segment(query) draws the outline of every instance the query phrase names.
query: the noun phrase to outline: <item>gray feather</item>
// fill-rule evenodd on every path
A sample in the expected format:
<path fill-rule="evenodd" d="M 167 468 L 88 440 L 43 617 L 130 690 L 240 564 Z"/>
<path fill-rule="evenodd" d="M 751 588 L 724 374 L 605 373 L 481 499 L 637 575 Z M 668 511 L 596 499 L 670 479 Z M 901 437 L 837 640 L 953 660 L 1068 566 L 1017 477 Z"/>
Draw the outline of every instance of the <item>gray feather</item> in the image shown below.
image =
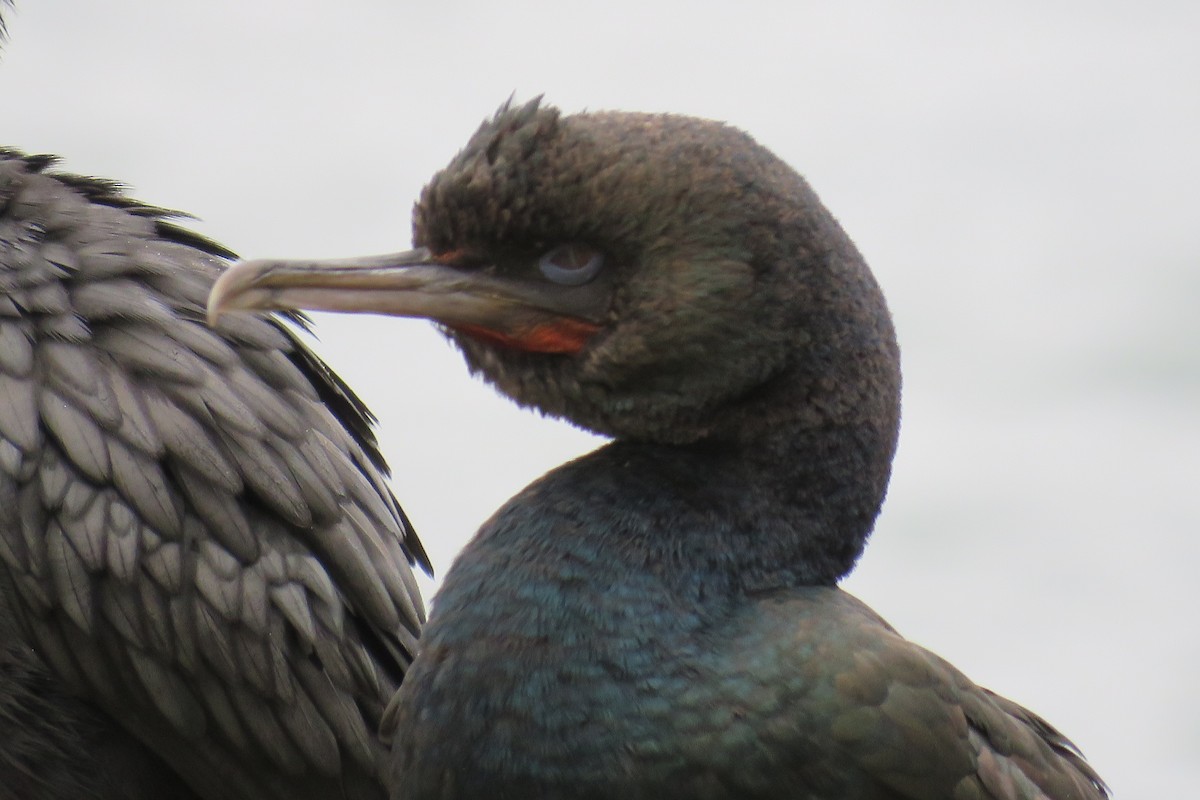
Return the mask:
<path fill-rule="evenodd" d="M 167 325 L 171 324 L 172 314 L 167 306 L 147 292 L 143 287 L 133 280 L 118 279 L 104 282 L 87 282 L 76 285 L 71 292 L 71 303 L 77 314 L 94 321 L 126 320 Z"/>
<path fill-rule="evenodd" d="M 10 441 L 0 436 L 0 469 L 6 476 L 14 481 L 22 480 L 22 474 L 27 467 L 28 460 L 25 458 L 25 454 Z"/>
<path fill-rule="evenodd" d="M 109 574 L 125 582 L 131 582 L 138 573 L 140 559 L 141 525 L 132 511 L 123 502 L 115 501 L 110 504 L 108 509 L 109 519 L 108 534 L 106 538 L 106 559 Z"/>
<path fill-rule="evenodd" d="M 342 514 L 343 508 L 339 499 L 329 488 L 326 482 L 317 473 L 296 447 L 289 440 L 279 439 L 274 442 L 273 450 L 278 454 L 280 462 L 290 475 L 314 518 L 324 523 L 332 522 Z"/>
<path fill-rule="evenodd" d="M 295 693 L 293 702 L 281 706 L 280 711 L 281 720 L 292 741 L 305 755 L 307 760 L 315 764 L 318 771 L 328 775 L 336 775 L 340 772 L 341 761 L 337 740 L 316 708 L 304 692 Z"/>
<path fill-rule="evenodd" d="M 160 465 L 145 456 L 111 440 L 108 447 L 112 468 L 111 479 L 123 496 L 146 522 L 169 538 L 179 538 L 182 526 L 181 516 Z"/>
<path fill-rule="evenodd" d="M 106 481 L 113 472 L 113 466 L 110 462 L 108 441 L 104 433 L 90 416 L 82 412 L 60 395 L 45 390 L 41 396 L 39 407 L 44 421 L 73 464 L 86 476 L 96 482 Z"/>
<path fill-rule="evenodd" d="M 172 594 L 177 594 L 181 591 L 183 584 L 183 563 L 182 546 L 174 542 L 164 542 L 152 549 L 147 550 L 142 560 L 142 567 L 154 580 L 163 591 Z"/>
<path fill-rule="evenodd" d="M 72 387 L 89 394 L 99 391 L 99 378 L 95 362 L 87 357 L 84 352 L 77 347 L 67 343 L 50 341 L 43 343 L 39 349 L 39 357 L 59 381 L 67 387 Z"/>
<path fill-rule="evenodd" d="M 118 328 L 107 328 L 97 339 L 97 345 L 103 350 L 119 358 L 131 368 L 151 379 L 164 380 L 174 384 L 194 386 L 201 380 L 203 365 L 199 359 L 153 331 L 142 326 L 130 326 Z"/>
<path fill-rule="evenodd" d="M 248 564 L 258 558 L 261 552 L 261 544 L 256 532 L 252 530 L 242 503 L 236 496 L 185 472 L 181 476 L 180 484 L 193 512 L 203 521 L 207 529 L 214 538 Z"/>
<path fill-rule="evenodd" d="M 105 568 L 107 502 L 101 502 L 94 492 L 79 492 L 90 500 L 80 513 L 63 514 L 59 519 L 58 523 L 72 546 L 79 555 L 89 572 L 99 572 Z"/>
<path fill-rule="evenodd" d="M 159 458 L 164 450 L 164 446 L 147 414 L 144 404 L 147 392 L 137 390 L 129 378 L 120 371 L 114 369 L 109 372 L 109 382 L 122 414 L 121 426 L 116 433 L 124 443 L 148 456 Z"/>
<path fill-rule="evenodd" d="M 230 388 L 240 400 L 253 410 L 253 417 L 259 419 L 286 440 L 293 440 L 300 437 L 308 422 L 296 414 L 296 409 L 286 404 L 280 396 L 246 369 L 240 367 L 231 369 L 224 373 Z"/>
<path fill-rule="evenodd" d="M 50 572 L 57 594 L 68 617 L 84 630 L 92 630 L 95 610 L 93 600 L 92 584 L 85 565 L 67 539 L 58 524 L 52 523 L 45 533 L 46 547 L 49 558 Z"/>
<path fill-rule="evenodd" d="M 160 589 L 150 582 L 141 582 L 138 586 L 138 595 L 133 601 L 139 603 L 144 621 L 146 634 L 144 641 L 149 651 L 164 659 L 173 659 L 175 652 L 175 642 L 168 605 Z"/>
<path fill-rule="evenodd" d="M 196 602 L 194 606 L 196 629 L 203 659 L 216 670 L 218 675 L 232 682 L 239 681 L 238 668 L 233 652 L 233 648 L 228 629 L 220 614 L 206 603 Z"/>
<path fill-rule="evenodd" d="M 378 720 L 414 650 L 422 612 L 405 543 L 415 541 L 387 488 L 366 413 L 345 387 L 278 320 L 229 317 L 216 331 L 203 326 L 204 302 L 229 252 L 172 226 L 160 211 L 122 196 L 109 182 L 50 173 L 46 162 L 0 149 L 0 591 L 13 598 L 17 635 L 46 671 L 45 680 L 77 694 L 141 740 L 192 788 L 210 798 L 380 800 Z"/>
<path fill-rule="evenodd" d="M 25 377 L 29 375 L 33 362 L 33 348 L 28 335 L 21 324 L 15 321 L 0 318 L 0 372 L 16 377 Z"/>
<path fill-rule="evenodd" d="M 24 293 L 24 304 L 27 310 L 41 314 L 54 315 L 62 315 L 69 310 L 69 297 L 64 286 L 56 282 L 32 288 Z"/>
<path fill-rule="evenodd" d="M 162 714 L 180 733 L 192 738 L 198 738 L 205 732 L 205 712 L 185 680 L 179 675 L 165 668 L 154 658 L 144 654 L 136 648 L 131 648 L 128 652 L 136 674 Z"/>
<path fill-rule="evenodd" d="M 349 744 L 352 757 L 364 764 L 370 764 L 374 754 L 370 740 L 361 724 L 359 711 L 348 700 L 345 694 L 335 690 L 327 677 L 307 663 L 301 663 L 296 670 L 296 674 L 306 693 L 320 711 L 321 715 L 330 725 L 339 741 Z"/>
<path fill-rule="evenodd" d="M 273 762 L 287 773 L 296 774 L 304 771 L 304 758 L 280 726 L 272 709 L 266 705 L 260 697 L 244 689 L 235 688 L 233 692 L 234 703 L 239 712 L 240 721 L 249 729 L 254 739 Z"/>
<path fill-rule="evenodd" d="M 38 424 L 37 403 L 35 388 L 32 381 L 12 374 L 0 373 L 0 436 L 11 442 L 22 451 L 29 452 L 34 450 L 41 444 L 41 432 Z"/>
<path fill-rule="evenodd" d="M 306 594 L 301 587 L 294 583 L 289 583 L 270 588 L 270 595 L 272 603 L 281 610 L 296 629 L 302 640 L 306 645 L 310 646 L 317 636 L 316 626 L 310 612 Z"/>
<path fill-rule="evenodd" d="M 131 592 L 120 582 L 108 580 L 101 585 L 99 592 L 99 602 L 104 618 L 126 642 L 139 647 L 146 646 L 149 640 L 145 626 L 141 604 L 143 599 L 140 594 Z"/>
<path fill-rule="evenodd" d="M 244 436 L 232 436 L 222 430 L 223 441 L 236 463 L 243 478 L 269 506 L 291 524 L 301 528 L 309 528 L 312 523 L 312 517 L 304 497 L 289 473 L 285 473 L 276 454 L 260 440 Z"/>
<path fill-rule="evenodd" d="M 166 449 L 196 474 L 195 480 L 210 484 L 216 488 L 236 495 L 242 488 L 242 482 L 237 470 L 208 431 L 192 417 L 157 393 L 151 392 L 143 395 L 144 405 Z"/>
<path fill-rule="evenodd" d="M 232 637 L 235 655 L 239 666 L 239 673 L 251 687 L 264 695 L 273 695 L 278 694 L 267 649 L 268 645 L 259 638 L 248 635 L 240 635 L 235 630 Z"/>
<path fill-rule="evenodd" d="M 223 685 L 213 680 L 206 680 L 198 682 L 198 688 L 205 706 L 220 730 L 240 752 L 251 752 L 256 749 L 249 733 L 240 721 L 237 713 Z"/>
<path fill-rule="evenodd" d="M 265 635 L 268 629 L 271 611 L 269 607 L 268 592 L 268 586 L 261 569 L 244 570 L 241 583 L 241 595 L 240 618 L 242 622 L 256 634 L 260 636 Z"/>
<path fill-rule="evenodd" d="M 230 623 L 237 620 L 240 610 L 240 588 L 236 579 L 221 575 L 208 558 L 202 557 L 196 561 L 195 583 L 200 595 L 206 599 L 223 623 Z"/>

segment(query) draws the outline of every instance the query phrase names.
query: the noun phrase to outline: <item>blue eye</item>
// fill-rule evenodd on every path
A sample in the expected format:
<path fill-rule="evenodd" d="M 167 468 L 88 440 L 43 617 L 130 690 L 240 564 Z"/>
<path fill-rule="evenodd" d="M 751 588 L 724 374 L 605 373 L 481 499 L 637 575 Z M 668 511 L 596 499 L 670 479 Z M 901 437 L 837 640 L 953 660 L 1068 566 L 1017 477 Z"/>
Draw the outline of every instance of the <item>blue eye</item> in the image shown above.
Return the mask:
<path fill-rule="evenodd" d="M 550 280 L 561 285 L 576 286 L 585 284 L 594 278 L 603 266 L 604 258 L 600 252 L 584 245 L 574 244 L 564 244 L 552 248 L 539 259 L 538 266 L 543 275 Z"/>

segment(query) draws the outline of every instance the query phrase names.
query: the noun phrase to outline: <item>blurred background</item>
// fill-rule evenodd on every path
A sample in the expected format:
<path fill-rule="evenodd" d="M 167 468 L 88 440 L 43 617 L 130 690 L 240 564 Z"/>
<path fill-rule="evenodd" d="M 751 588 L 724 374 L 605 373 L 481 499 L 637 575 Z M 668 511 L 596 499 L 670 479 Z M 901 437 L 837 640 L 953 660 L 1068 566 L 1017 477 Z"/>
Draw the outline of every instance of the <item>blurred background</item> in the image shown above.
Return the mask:
<path fill-rule="evenodd" d="M 10 18 L 11 41 L 0 61 L 0 144 L 62 155 L 68 170 L 123 180 L 144 200 L 196 214 L 195 228 L 249 257 L 358 255 L 406 248 L 411 204 L 425 181 L 511 93 L 520 101 L 541 93 L 568 112 L 589 108 L 676 112 L 725 120 L 743 128 L 805 174 L 862 248 L 890 298 L 904 353 L 906 411 L 891 492 L 866 556 L 846 585 L 910 638 L 942 654 L 977 681 L 1035 709 L 1076 741 L 1121 798 L 1186 797 L 1200 784 L 1200 582 L 1200 9 L 1196 3 L 1024 2 L 979 7 L 948 3 L 646 3 L 426 2 L 271 0 L 108 0 L 25 0 Z M 424 322 L 317 315 L 318 349 L 376 411 L 396 490 L 442 573 L 479 523 L 528 481 L 599 441 L 566 425 L 519 411 L 468 376 L 452 349 Z"/>

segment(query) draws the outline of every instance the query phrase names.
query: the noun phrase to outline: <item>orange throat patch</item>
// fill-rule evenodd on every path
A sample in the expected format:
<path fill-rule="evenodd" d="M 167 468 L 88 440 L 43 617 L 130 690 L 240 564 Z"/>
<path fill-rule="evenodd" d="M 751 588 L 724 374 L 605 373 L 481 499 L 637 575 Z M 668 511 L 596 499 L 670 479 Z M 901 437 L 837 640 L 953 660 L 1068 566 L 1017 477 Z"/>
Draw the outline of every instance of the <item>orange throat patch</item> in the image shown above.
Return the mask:
<path fill-rule="evenodd" d="M 536 325 L 524 330 L 512 332 L 502 332 L 481 326 L 466 324 L 449 326 L 455 331 L 482 341 L 524 351 L 545 353 L 566 354 L 578 353 L 601 327 L 585 321 L 563 317 L 549 322 Z"/>

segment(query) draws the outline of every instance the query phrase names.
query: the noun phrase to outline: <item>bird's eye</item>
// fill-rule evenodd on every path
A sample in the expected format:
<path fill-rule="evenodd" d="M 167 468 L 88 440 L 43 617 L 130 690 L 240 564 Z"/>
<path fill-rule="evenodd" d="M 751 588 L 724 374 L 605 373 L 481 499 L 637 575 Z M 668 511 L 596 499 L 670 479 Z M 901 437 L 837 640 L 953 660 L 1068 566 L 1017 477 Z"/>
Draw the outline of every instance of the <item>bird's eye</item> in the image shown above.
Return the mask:
<path fill-rule="evenodd" d="M 603 266 L 604 258 L 602 253 L 585 245 L 573 244 L 564 244 L 552 248 L 539 259 L 538 266 L 544 276 L 555 283 L 571 286 L 583 285 L 593 279 Z"/>

